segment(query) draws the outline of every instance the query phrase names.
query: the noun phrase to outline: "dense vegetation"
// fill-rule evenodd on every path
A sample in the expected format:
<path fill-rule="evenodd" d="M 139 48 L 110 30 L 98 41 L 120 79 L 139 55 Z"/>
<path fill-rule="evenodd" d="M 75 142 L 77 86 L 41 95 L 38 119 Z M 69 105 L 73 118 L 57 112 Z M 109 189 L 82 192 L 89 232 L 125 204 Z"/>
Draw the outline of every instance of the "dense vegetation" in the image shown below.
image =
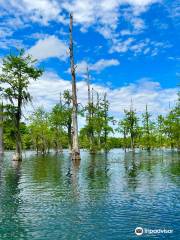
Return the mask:
<path fill-rule="evenodd" d="M 132 108 L 124 110 L 124 116 L 119 122 L 115 121 L 113 117 L 109 115 L 109 103 L 106 94 L 101 97 L 98 93 L 94 94 L 95 91 L 91 90 L 90 93 L 90 102 L 85 106 L 78 107 L 78 115 L 86 118 L 86 123 L 84 127 L 80 129 L 80 134 L 79 139 L 81 148 L 87 149 L 92 153 L 103 150 L 107 151 L 111 149 L 121 147 L 125 149 L 132 148 L 132 149 L 139 148 L 150 150 L 154 148 L 159 148 L 163 147 L 180 149 L 180 140 L 179 142 L 180 132 L 179 118 L 180 114 L 180 94 L 176 105 L 166 116 L 158 115 L 155 120 L 148 110 L 148 105 L 142 115 L 138 115 L 135 109 Z M 63 148 L 67 148 L 71 149 L 72 143 L 71 133 L 72 129 L 71 117 L 72 115 L 72 99 L 70 91 L 66 90 L 63 94 L 59 102 L 54 106 L 50 112 L 46 112 L 44 108 L 40 107 L 33 112 L 25 121 L 20 121 L 20 129 L 22 140 L 23 149 L 33 149 L 37 151 L 37 153 L 46 154 L 53 148 L 57 153 L 63 151 Z M 16 149 L 16 128 L 12 114 L 9 105 L 4 105 L 4 122 L 1 121 L 1 126 L 3 125 L 4 132 L 3 136 L 5 149 Z M 113 135 L 117 136 L 117 132 L 120 137 L 112 137 Z"/>
<path fill-rule="evenodd" d="M 2 74 L 0 75 L 0 79 L 2 96 L 6 99 L 6 103 L 5 108 L 6 113 L 5 115 L 6 119 L 5 123 L 0 123 L 6 125 L 6 131 L 8 131 L 11 137 L 12 134 L 15 140 L 16 148 L 16 153 L 13 159 L 22 159 L 22 141 L 21 139 L 22 135 L 20 129 L 21 122 L 22 116 L 22 107 L 31 101 L 31 96 L 27 89 L 29 85 L 31 80 L 35 80 L 42 75 L 42 70 L 35 68 L 34 65 L 35 61 L 28 55 L 26 56 L 22 50 L 16 55 L 11 54 L 3 59 Z M 3 105 L 2 103 L 1 111 L 3 111 Z M 3 133 L 1 129 L 1 136 Z M 11 129 L 10 131 L 9 126 Z"/>

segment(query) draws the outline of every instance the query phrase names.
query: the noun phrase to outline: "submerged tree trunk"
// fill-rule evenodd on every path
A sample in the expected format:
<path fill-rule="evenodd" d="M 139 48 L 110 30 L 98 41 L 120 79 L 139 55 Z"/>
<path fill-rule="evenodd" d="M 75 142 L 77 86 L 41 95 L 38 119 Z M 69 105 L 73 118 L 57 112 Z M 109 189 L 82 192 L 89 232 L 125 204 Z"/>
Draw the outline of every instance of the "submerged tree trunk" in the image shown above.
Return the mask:
<path fill-rule="evenodd" d="M 108 119 L 107 121 L 108 116 L 107 101 L 107 95 L 105 92 L 104 99 L 104 114 L 105 126 L 104 133 L 104 137 L 105 151 L 109 150 L 107 148 L 107 141 L 108 133 L 107 129 L 108 123 Z"/>
<path fill-rule="evenodd" d="M 148 112 L 148 108 L 146 103 L 145 121 L 146 121 L 146 129 L 145 130 L 147 135 L 147 139 L 146 150 L 149 151 L 151 150 L 150 141 L 150 133 L 149 120 L 150 116 Z"/>
<path fill-rule="evenodd" d="M 20 126 L 20 122 L 17 122 L 16 131 L 15 137 L 16 139 L 16 150 L 14 155 L 13 156 L 13 161 L 21 161 L 22 159 L 22 144 L 21 139 L 20 128 L 19 124 Z"/>
<path fill-rule="evenodd" d="M 97 136 L 98 150 L 101 150 L 101 128 L 99 128 L 97 132 Z M 97 91 L 97 104 L 96 102 L 97 111 L 98 119 L 100 119 L 100 101 L 99 94 Z"/>
<path fill-rule="evenodd" d="M 124 146 L 124 150 L 126 153 L 126 129 L 124 127 L 123 134 Z"/>
<path fill-rule="evenodd" d="M 55 153 L 58 154 L 59 150 L 59 148 L 57 140 L 56 139 L 54 143 L 55 147 Z"/>
<path fill-rule="evenodd" d="M 135 113 L 133 109 L 133 103 L 131 98 L 130 114 L 130 132 L 131 146 L 131 150 L 134 151 L 135 149 L 135 127 L 136 123 L 135 120 L 136 122 L 135 117 Z"/>
<path fill-rule="evenodd" d="M 131 137 L 131 150 L 135 151 L 134 150 L 134 137 L 132 133 L 130 139 Z"/>
<path fill-rule="evenodd" d="M 20 126 L 21 114 L 22 100 L 21 95 L 21 91 L 19 91 L 19 95 L 18 102 L 17 112 L 15 116 L 16 131 L 15 135 L 16 139 L 16 151 L 14 155 L 13 156 L 13 161 L 21 161 L 22 159 L 22 144 L 21 137 Z"/>
<path fill-rule="evenodd" d="M 21 137 L 19 133 L 19 131 L 16 135 L 16 151 L 14 155 L 13 156 L 13 161 L 21 161 L 22 159 L 22 148 Z"/>
<path fill-rule="evenodd" d="M 3 136 L 3 103 L 1 103 L 0 108 L 0 156 L 3 155 L 4 151 Z"/>
<path fill-rule="evenodd" d="M 70 122 L 69 120 L 68 127 L 68 147 L 70 152 L 72 152 L 72 124 L 71 126 L 72 118 Z"/>
<path fill-rule="evenodd" d="M 70 16 L 70 47 L 69 45 L 70 53 L 70 63 L 71 67 L 72 83 L 72 101 L 73 105 L 72 114 L 72 160 L 76 160 L 80 159 L 80 153 L 78 139 L 78 130 L 77 113 L 77 96 L 76 81 L 75 70 L 74 61 L 73 44 L 73 38 L 72 34 L 73 28 L 73 17 L 71 13 Z"/>
<path fill-rule="evenodd" d="M 90 148 L 90 153 L 94 153 L 93 144 L 94 146 L 93 139 L 94 134 L 93 131 L 92 121 L 93 103 L 93 99 L 91 104 L 91 92 L 90 85 L 89 70 L 87 65 L 87 79 L 88 95 L 88 110 L 87 123 L 90 128 L 89 127 L 88 133 Z"/>

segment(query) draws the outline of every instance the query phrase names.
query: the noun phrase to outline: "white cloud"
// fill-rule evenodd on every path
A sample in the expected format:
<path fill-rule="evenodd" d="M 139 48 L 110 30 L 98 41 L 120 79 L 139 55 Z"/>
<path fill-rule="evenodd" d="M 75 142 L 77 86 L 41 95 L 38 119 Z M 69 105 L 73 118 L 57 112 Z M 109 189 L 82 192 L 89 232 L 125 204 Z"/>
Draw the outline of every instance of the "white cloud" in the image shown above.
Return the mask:
<path fill-rule="evenodd" d="M 121 63 L 116 59 L 112 59 L 108 60 L 102 59 L 98 61 L 94 64 L 90 64 L 90 70 L 94 71 L 99 72 L 103 70 L 108 67 L 115 66 L 119 65 Z"/>
<path fill-rule="evenodd" d="M 156 56 L 159 52 L 160 51 L 164 51 L 164 49 L 173 47 L 172 46 L 172 45 L 166 42 L 151 41 L 153 40 L 146 38 L 144 40 L 138 41 L 134 38 L 127 36 L 123 36 L 129 38 L 113 39 L 113 43 L 111 49 L 110 48 L 110 53 L 116 52 L 120 53 L 124 53 L 129 51 L 133 53 L 135 55 L 142 54 L 152 56 Z M 125 31 L 125 35 L 128 35 L 128 31 L 127 34 Z"/>
<path fill-rule="evenodd" d="M 123 1 L 128 3 L 137 6 L 135 5 L 140 6 L 146 6 L 155 2 L 157 2 L 157 0 L 125 0 Z"/>
<path fill-rule="evenodd" d="M 145 22 L 138 16 L 147 10 L 149 6 L 150 6 L 154 3 L 159 2 L 159 0 L 101 0 L 97 1 L 91 0 L 68 0 L 62 3 L 62 8 L 69 12 L 73 12 L 75 20 L 75 23 L 81 25 L 81 30 L 84 31 L 89 27 L 94 27 L 96 31 L 97 31 L 106 38 L 109 39 L 117 37 L 116 31 L 118 26 L 120 17 L 124 17 L 127 21 L 131 23 L 133 27 L 136 34 L 142 32 L 145 27 Z M 125 5 L 130 6 L 127 8 L 120 8 Z"/>
<path fill-rule="evenodd" d="M 179 25 L 180 9 L 180 3 L 178 0 L 176 1 L 169 1 L 166 9 L 169 14 L 170 18 L 171 17 L 173 22 L 175 22 L 175 25 L 176 23 L 178 27 Z"/>
<path fill-rule="evenodd" d="M 28 18 L 33 21 L 38 22 L 42 24 L 47 24 L 53 20 L 64 23 L 67 23 L 63 10 L 74 13 L 75 21 L 80 24 L 85 28 L 97 23 L 97 19 L 101 25 L 108 25 L 112 29 L 116 28 L 117 23 L 120 15 L 119 9 L 122 5 L 127 4 L 133 8 L 137 16 L 137 11 L 140 15 L 141 12 L 146 10 L 147 7 L 154 3 L 159 2 L 159 0 L 101 0 L 97 1 L 91 0 L 55 0 L 2 0 L 1 5 L 2 9 L 8 12 L 17 17 L 21 16 L 24 17 L 24 22 Z"/>
<path fill-rule="evenodd" d="M 59 14 L 58 6 L 57 2 L 53 1 L 45 0 L 34 0 L 36 1 L 28 0 L 23 0 L 22 3 L 24 3 L 24 4 L 30 12 L 31 11 L 38 10 L 40 14 L 44 16 L 45 15 L 47 15 L 47 17 L 56 16 Z"/>
<path fill-rule="evenodd" d="M 1 3 L 0 9 L 6 16 L 4 24 L 6 24 L 5 26 L 11 30 L 15 31 L 19 28 L 23 28 L 28 26 L 32 21 L 37 22 L 42 25 L 48 25 L 51 21 L 55 21 L 59 23 L 68 24 L 69 22 L 69 17 L 67 13 L 73 12 L 75 21 L 75 24 L 80 26 L 81 31 L 86 31 L 90 27 L 101 34 L 105 39 L 116 41 L 120 41 L 121 34 L 117 32 L 120 19 L 124 18 L 128 23 L 130 29 L 126 29 L 126 35 L 130 35 L 137 34 L 141 33 L 146 27 L 145 23 L 140 16 L 140 14 L 147 10 L 153 3 L 159 2 L 162 0 L 101 0 L 97 1 L 91 0 L 44 0 L 2 0 Z M 122 47 L 118 46 L 117 49 L 121 49 L 124 53 L 128 47 L 124 44 Z M 4 43 L 5 46 L 5 40 Z"/>
<path fill-rule="evenodd" d="M 127 10 L 119 11 L 121 6 L 127 4 L 132 8 L 131 14 L 136 16 L 147 9 L 147 7 L 154 3 L 160 0 L 101 0 L 97 1 L 91 0 L 60 0 L 62 1 L 54 0 L 8 0 L 10 1 L 3 0 L 1 4 L 2 10 L 10 14 L 15 17 L 14 21 L 22 27 L 22 20 L 27 23 L 30 20 L 45 25 L 49 24 L 50 21 L 60 22 L 64 24 L 68 24 L 69 20 L 67 19 L 67 15 L 64 11 L 68 12 L 73 12 L 76 24 L 78 24 L 81 26 L 81 30 L 84 31 L 89 27 L 94 25 L 96 30 L 102 32 L 101 27 L 105 29 L 110 32 L 113 32 L 117 27 L 119 19 L 122 15 L 122 12 Z M 139 17 L 139 23 L 133 23 L 139 25 L 141 21 Z"/>
<path fill-rule="evenodd" d="M 79 62 L 77 65 L 76 70 L 76 74 L 78 74 L 80 76 L 85 76 L 85 75 L 87 72 L 87 66 L 89 69 L 89 66 L 87 62 L 83 60 L 84 61 Z M 69 74 L 70 72 L 70 67 L 68 70 Z"/>
<path fill-rule="evenodd" d="M 33 104 L 35 107 L 43 105 L 47 110 L 54 104 L 58 102 L 59 100 L 59 96 L 60 92 L 62 92 L 66 89 L 71 89 L 71 85 L 70 81 L 66 81 L 60 78 L 59 76 L 52 72 L 45 72 L 41 78 L 39 80 L 31 82 L 30 91 L 33 97 Z"/>
<path fill-rule="evenodd" d="M 29 18 L 33 21 L 38 22 L 42 24 L 48 24 L 49 21 L 54 20 L 58 20 L 60 19 L 59 15 L 60 16 L 61 9 L 58 3 L 58 1 L 52 0 L 10 0 L 8 4 L 4 4 L 7 10 L 9 10 L 7 5 L 9 5 L 9 8 L 14 9 L 12 8 L 16 9 L 16 14 L 23 16 L 25 16 Z"/>
<path fill-rule="evenodd" d="M 120 32 L 121 37 L 122 36 L 127 36 L 132 34 L 132 32 L 130 30 L 126 29 L 122 30 Z"/>
<path fill-rule="evenodd" d="M 111 54 L 113 52 L 120 52 L 118 53 L 123 52 L 121 53 L 127 52 L 130 48 L 130 47 L 135 40 L 134 38 L 129 37 L 128 39 L 124 40 L 120 39 L 120 40 L 115 39 L 113 40 L 113 44 L 110 50 Z"/>
<path fill-rule="evenodd" d="M 29 36 L 31 39 L 36 39 L 36 40 L 48 38 L 50 35 L 45 33 L 40 32 L 42 33 L 37 32 L 32 34 Z"/>
<path fill-rule="evenodd" d="M 116 24 L 119 16 L 119 11 L 118 11 L 120 6 L 127 4 L 134 8 L 136 8 L 136 14 L 137 12 L 137 8 L 140 14 L 141 11 L 145 11 L 145 7 L 146 7 L 154 3 L 159 2 L 159 0 L 101 0 L 97 1 L 91 0 L 68 0 L 63 2 L 62 7 L 63 8 L 72 13 L 73 11 L 76 22 L 81 24 L 85 24 L 89 25 L 95 23 L 97 19 L 102 23 L 110 25 L 111 24 Z"/>
<path fill-rule="evenodd" d="M 64 60 L 68 57 L 67 50 L 68 49 L 66 45 L 63 41 L 59 39 L 55 36 L 48 36 L 48 37 L 38 40 L 34 46 L 29 49 L 27 53 L 28 53 L 38 60 L 43 60 L 45 59 L 54 57 Z"/>
<path fill-rule="evenodd" d="M 133 25 L 136 32 L 140 32 L 145 29 L 145 25 L 144 21 L 140 18 L 133 18 L 132 17 L 131 22 Z"/>
<path fill-rule="evenodd" d="M 106 92 L 110 103 L 110 110 L 113 115 L 117 116 L 121 116 L 123 113 L 125 108 L 130 108 L 131 99 L 133 100 L 133 104 L 138 113 L 142 113 L 145 108 L 146 103 L 150 111 L 155 115 L 158 113 L 166 114 L 168 110 L 169 102 L 174 105 L 177 98 L 177 88 L 162 88 L 159 82 L 155 82 L 147 78 L 145 78 L 140 80 L 135 83 L 131 83 L 128 85 L 113 89 L 97 84 L 92 84 L 91 87 L 92 87 L 101 94 Z M 30 90 L 33 96 L 34 102 L 35 107 L 42 105 L 48 110 L 56 103 L 59 101 L 59 93 L 67 89 L 71 90 L 71 82 L 67 80 L 64 80 L 54 73 L 50 72 L 45 73 L 41 79 L 31 84 Z M 87 101 L 87 86 L 85 81 L 77 82 L 77 88 L 78 102 L 84 105 Z"/>
<path fill-rule="evenodd" d="M 123 2 L 131 5 L 136 8 L 140 7 L 139 8 L 142 12 L 143 10 L 143 8 L 148 7 L 148 6 L 153 4 L 154 3 L 161 2 L 161 0 L 120 0 L 120 2 Z"/>
<path fill-rule="evenodd" d="M 116 36 L 118 36 L 113 32 L 112 31 L 111 27 L 110 27 L 106 25 L 105 26 L 101 26 L 97 27 L 96 31 L 100 33 L 103 37 L 107 39 L 111 39 L 115 37 Z"/>
<path fill-rule="evenodd" d="M 0 41 L 0 48 L 6 49 L 10 49 L 10 48 L 14 47 L 18 49 L 22 49 L 26 47 L 25 46 L 22 40 L 15 39 L 11 38 L 2 38 Z"/>
<path fill-rule="evenodd" d="M 117 66 L 121 63 L 116 59 L 101 59 L 96 62 L 94 63 L 89 63 L 85 61 L 84 60 L 78 63 L 77 65 L 76 72 L 79 76 L 83 76 L 85 75 L 87 71 L 87 66 L 89 70 L 89 71 L 98 72 L 100 72 L 109 67 L 116 66 Z M 68 69 L 68 72 L 70 72 L 70 69 Z"/>
<path fill-rule="evenodd" d="M 6 27 L 2 26 L 0 29 L 0 35 L 1 39 L 5 37 L 8 37 L 12 35 L 13 33 L 13 31 Z"/>

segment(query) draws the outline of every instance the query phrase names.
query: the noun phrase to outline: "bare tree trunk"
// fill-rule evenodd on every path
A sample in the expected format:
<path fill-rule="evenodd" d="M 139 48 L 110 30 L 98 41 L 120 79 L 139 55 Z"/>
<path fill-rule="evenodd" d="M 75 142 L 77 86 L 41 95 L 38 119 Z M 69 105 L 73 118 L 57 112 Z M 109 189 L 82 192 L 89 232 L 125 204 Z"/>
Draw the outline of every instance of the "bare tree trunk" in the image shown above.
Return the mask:
<path fill-rule="evenodd" d="M 38 140 L 38 137 L 36 137 L 33 141 L 33 146 L 32 147 L 34 151 L 35 149 L 37 156 L 39 152 Z"/>
<path fill-rule="evenodd" d="M 68 138 L 68 147 L 70 154 L 72 151 L 72 114 L 69 114 L 69 112 L 68 112 L 68 119 L 67 124 L 66 128 L 67 126 Z M 67 101 L 68 111 L 69 111 L 70 111 L 71 105 L 70 107 L 72 99 L 67 99 Z"/>
<path fill-rule="evenodd" d="M 21 111 L 22 101 L 21 97 L 19 97 L 18 102 L 18 107 L 15 119 L 16 123 L 16 135 L 15 133 L 16 139 L 16 151 L 14 155 L 13 156 L 13 161 L 22 161 L 22 143 L 21 138 L 20 127 Z"/>
<path fill-rule="evenodd" d="M 131 121 L 130 132 L 131 146 L 131 151 L 132 149 L 134 152 L 135 147 L 135 139 L 134 136 L 135 138 L 134 133 L 134 126 L 135 122 L 134 124 L 133 114 L 134 116 L 133 109 L 133 102 L 131 98 L 130 114 L 131 112 Z"/>
<path fill-rule="evenodd" d="M 91 94 L 90 85 L 89 72 L 88 65 L 87 67 L 87 78 L 88 94 L 88 113 L 87 120 L 88 124 L 90 127 L 88 134 L 90 146 L 90 153 L 94 153 L 93 146 L 93 130 L 91 122 L 92 120 L 92 113 L 93 101 L 91 105 Z"/>
<path fill-rule="evenodd" d="M 17 119 L 16 131 L 15 135 L 16 141 L 16 150 L 14 155 L 13 156 L 13 161 L 22 161 L 22 144 L 21 140 L 20 127 L 20 123 Z"/>
<path fill-rule="evenodd" d="M 3 136 L 3 103 L 1 103 L 0 108 L 0 156 L 2 156 L 4 152 Z"/>
<path fill-rule="evenodd" d="M 97 135 L 98 149 L 99 150 L 101 150 L 101 129 L 99 129 Z M 96 102 L 97 112 L 98 117 L 99 119 L 100 109 L 100 101 L 99 94 L 97 91 L 97 104 Z"/>
<path fill-rule="evenodd" d="M 73 28 L 73 17 L 71 13 L 70 16 L 70 47 L 69 45 L 70 53 L 70 62 L 71 66 L 72 84 L 72 101 L 73 105 L 72 114 L 72 160 L 76 160 L 80 159 L 80 153 L 78 139 L 78 130 L 77 113 L 77 98 L 76 81 L 75 70 L 74 61 L 73 44 L 73 38 L 72 34 Z"/>
<path fill-rule="evenodd" d="M 126 153 L 126 132 L 125 128 L 123 132 L 124 138 L 123 136 L 124 142 L 124 150 Z"/>
<path fill-rule="evenodd" d="M 135 151 L 134 150 L 134 146 L 135 148 L 134 143 L 134 137 L 132 133 L 131 136 L 131 150 Z"/>
<path fill-rule="evenodd" d="M 91 96 L 90 85 L 89 72 L 88 65 L 87 67 L 87 78 L 88 92 L 88 104 L 90 107 L 91 101 Z M 89 115 L 91 114 L 91 111 L 89 106 Z"/>
<path fill-rule="evenodd" d="M 16 151 L 13 157 L 13 160 L 16 161 L 21 161 L 22 159 L 22 150 L 21 137 L 19 133 L 19 131 L 16 136 Z"/>
<path fill-rule="evenodd" d="M 147 141 L 146 150 L 149 151 L 150 151 L 151 148 L 150 143 L 150 132 L 149 125 L 149 121 L 148 108 L 146 103 L 146 120 L 145 118 L 146 122 L 146 127 Z"/>
<path fill-rule="evenodd" d="M 72 150 L 72 125 L 71 124 L 72 118 L 70 122 L 69 120 L 68 129 L 68 145 L 69 151 L 71 154 Z"/>
<path fill-rule="evenodd" d="M 104 137 L 105 151 L 107 151 L 107 143 L 108 133 L 106 128 L 108 125 L 108 120 L 107 119 L 108 115 L 107 102 L 106 103 L 107 99 L 107 93 L 105 93 L 104 96 L 104 116 L 105 124 Z"/>

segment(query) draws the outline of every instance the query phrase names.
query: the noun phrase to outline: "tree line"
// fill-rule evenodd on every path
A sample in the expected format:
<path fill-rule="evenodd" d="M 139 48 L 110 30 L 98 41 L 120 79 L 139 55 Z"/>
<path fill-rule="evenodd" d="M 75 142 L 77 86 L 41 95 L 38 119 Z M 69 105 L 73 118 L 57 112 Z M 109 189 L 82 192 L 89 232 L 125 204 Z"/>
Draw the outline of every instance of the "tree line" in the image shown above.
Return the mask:
<path fill-rule="evenodd" d="M 78 115 L 86 119 L 85 125 L 80 129 L 78 138 L 81 148 L 88 149 L 92 154 L 103 150 L 108 151 L 112 148 L 117 148 L 132 149 L 139 148 L 148 150 L 165 147 L 165 148 L 180 149 L 180 127 L 179 123 L 180 109 L 180 96 L 175 107 L 168 112 L 166 116 L 158 115 L 155 119 L 148 110 L 147 104 L 143 114 L 137 114 L 136 110 L 131 105 L 130 109 L 124 109 L 124 116 L 118 122 L 114 117 L 109 114 L 109 102 L 106 94 L 100 94 L 91 89 L 90 101 L 84 106 L 78 106 Z M 27 118 L 26 122 L 20 122 L 19 126 L 23 149 L 32 149 L 36 150 L 37 154 L 47 154 L 52 148 L 56 153 L 61 152 L 66 148 L 72 151 L 72 114 L 73 110 L 72 103 L 72 95 L 69 90 L 65 90 L 61 95 L 59 102 L 50 111 L 46 111 L 43 107 L 39 107 Z M 14 149 L 17 140 L 16 133 L 16 124 L 11 114 L 4 112 L 3 131 L 3 140 L 5 149 Z M 7 104 L 3 109 L 10 108 Z"/>
<path fill-rule="evenodd" d="M 108 151 L 112 148 L 118 147 L 125 150 L 139 148 L 148 150 L 165 147 L 175 149 L 180 149 L 180 127 L 179 123 L 180 109 L 180 94 L 179 92 L 177 102 L 174 108 L 170 109 L 166 116 L 160 115 L 154 118 L 148 109 L 148 105 L 146 105 L 143 115 L 138 115 L 132 104 L 130 108 L 124 110 L 124 115 L 121 120 L 117 121 L 109 112 L 110 103 L 107 98 L 107 93 L 100 94 L 91 87 L 88 66 L 87 69 L 87 89 L 88 101 L 85 106 L 79 105 L 77 101 L 76 79 L 73 48 L 73 16 L 70 14 L 70 31 L 69 52 L 72 82 L 72 91 L 66 90 L 60 94 L 59 102 L 48 112 L 42 107 L 35 109 L 34 112 L 23 121 L 23 107 L 33 100 L 28 89 L 31 81 L 37 80 L 43 73 L 42 69 L 38 68 L 35 61 L 30 55 L 26 55 L 23 50 L 13 54 L 10 54 L 3 59 L 2 72 L 0 75 L 0 92 L 2 99 L 0 106 L 0 153 L 3 153 L 4 148 L 9 150 L 16 149 L 13 160 L 22 160 L 22 149 L 31 149 L 36 150 L 37 154 L 48 154 L 52 148 L 56 153 L 62 152 L 64 148 L 68 148 L 71 153 L 72 159 L 80 159 L 80 148 L 87 149 L 92 154 L 102 151 Z M 78 132 L 78 115 L 84 117 L 86 121 L 85 125 Z"/>

